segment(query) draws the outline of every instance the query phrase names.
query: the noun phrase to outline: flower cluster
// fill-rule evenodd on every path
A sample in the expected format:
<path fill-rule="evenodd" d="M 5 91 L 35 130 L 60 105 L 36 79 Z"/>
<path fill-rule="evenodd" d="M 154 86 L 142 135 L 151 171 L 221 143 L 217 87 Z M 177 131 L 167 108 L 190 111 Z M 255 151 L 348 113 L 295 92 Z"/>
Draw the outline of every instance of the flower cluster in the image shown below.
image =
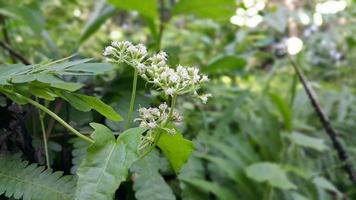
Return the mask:
<path fill-rule="evenodd" d="M 183 120 L 181 116 L 178 112 L 174 110 L 171 114 L 171 119 L 169 119 L 170 115 L 171 108 L 168 107 L 166 103 L 161 103 L 158 108 L 151 108 L 153 107 L 147 108 L 140 108 L 139 111 L 139 118 L 136 118 L 135 121 L 140 121 L 140 127 L 145 127 L 149 129 L 161 128 L 166 130 L 170 133 L 174 134 L 175 132 L 174 130 L 165 128 L 166 123 L 171 120 L 175 122 L 179 122 Z"/>
<path fill-rule="evenodd" d="M 160 52 L 150 57 L 148 56 L 146 47 L 142 44 L 134 45 L 129 42 L 115 42 L 117 41 L 111 43 L 111 45 L 105 48 L 103 55 L 111 62 L 119 63 L 120 62 L 124 62 L 135 68 L 138 72 L 140 76 L 148 82 L 153 84 L 167 95 L 172 96 L 189 93 L 192 93 L 200 98 L 204 104 L 211 95 L 212 94 L 198 95 L 197 91 L 203 83 L 210 81 L 206 75 L 201 75 L 198 68 L 190 67 L 186 67 L 179 65 L 175 69 L 170 67 L 167 63 L 167 54 L 164 52 Z"/>
<path fill-rule="evenodd" d="M 134 67 L 140 71 L 138 65 L 144 60 L 147 55 L 147 51 L 146 47 L 142 44 L 134 45 L 130 42 L 126 41 L 122 42 L 113 41 L 110 46 L 107 46 L 104 50 L 103 55 L 111 62 L 118 62 L 116 63 L 124 62 Z"/>

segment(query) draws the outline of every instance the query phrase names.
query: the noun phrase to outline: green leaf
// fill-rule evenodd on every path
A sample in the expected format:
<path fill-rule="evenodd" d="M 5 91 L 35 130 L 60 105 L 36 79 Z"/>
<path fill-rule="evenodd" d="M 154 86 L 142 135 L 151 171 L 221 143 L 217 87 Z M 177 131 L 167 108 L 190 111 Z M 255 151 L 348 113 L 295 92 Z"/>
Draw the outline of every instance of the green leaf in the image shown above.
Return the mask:
<path fill-rule="evenodd" d="M 51 101 L 55 100 L 55 97 L 57 97 L 57 95 L 53 93 L 53 92 L 48 89 L 44 88 L 30 87 L 29 90 L 32 94 L 40 98 Z"/>
<path fill-rule="evenodd" d="M 312 137 L 306 135 L 298 132 L 293 132 L 289 137 L 291 141 L 300 146 L 303 147 L 311 148 L 318 151 L 324 151 L 328 149 L 328 148 L 325 144 L 323 139 Z"/>
<path fill-rule="evenodd" d="M 109 0 L 109 2 L 115 6 L 120 9 L 129 10 L 133 10 L 138 12 L 141 16 L 152 19 L 156 19 L 158 17 L 157 8 L 158 10 L 157 0 Z"/>
<path fill-rule="evenodd" d="M 315 177 L 312 181 L 316 186 L 320 188 L 325 190 L 334 192 L 335 193 L 339 196 L 342 196 L 342 194 L 331 182 L 326 179 L 322 177 Z"/>
<path fill-rule="evenodd" d="M 234 15 L 235 13 L 236 8 L 236 4 L 235 0 L 203 0 L 205 1 L 199 0 L 180 0 L 176 5 L 174 10 L 173 13 L 176 14 L 193 14 L 197 16 L 198 17 L 204 18 L 208 18 L 219 21 L 229 21 L 230 17 Z"/>
<path fill-rule="evenodd" d="M 131 167 L 131 171 L 134 172 L 133 187 L 135 192 L 135 196 L 137 200 L 174 200 L 176 199 L 171 188 L 170 188 L 161 175 L 158 170 L 160 169 L 160 159 L 158 151 L 153 151 L 142 159 L 138 161 Z"/>
<path fill-rule="evenodd" d="M 284 101 L 280 95 L 272 93 L 269 94 L 269 95 L 272 101 L 280 112 L 283 118 L 285 126 L 287 129 L 287 130 L 291 131 L 293 127 L 293 123 L 292 114 L 291 110 L 286 102 L 287 101 Z"/>
<path fill-rule="evenodd" d="M 191 185 L 199 189 L 204 191 L 213 193 L 218 199 L 223 200 L 236 200 L 237 198 L 236 194 L 233 192 L 216 183 L 210 182 L 204 180 L 198 179 L 180 179 L 186 183 Z"/>
<path fill-rule="evenodd" d="M 30 164 L 27 162 L 22 162 L 18 156 L 8 156 L 0 155 L 0 195 L 3 194 L 7 197 L 11 197 L 17 199 L 31 200 L 29 199 L 46 200 L 50 199 L 53 200 L 69 200 L 73 199 L 74 190 L 76 181 L 73 176 L 62 176 L 64 172 L 52 172 L 52 170 L 46 169 L 42 166 L 38 166 L 37 164 Z"/>
<path fill-rule="evenodd" d="M 45 21 L 40 11 L 26 6 L 7 6 L 0 8 L 0 13 L 6 15 L 22 22 L 26 25 L 30 27 L 35 34 L 40 35 L 44 29 L 45 25 Z"/>
<path fill-rule="evenodd" d="M 160 137 L 157 143 L 157 145 L 163 152 L 170 162 L 175 172 L 179 172 L 181 168 L 186 162 L 191 154 L 194 150 L 194 145 L 190 140 L 184 139 L 181 133 L 177 132 L 176 134 L 172 135 L 169 134 L 165 132 L 162 132 Z"/>
<path fill-rule="evenodd" d="M 95 8 L 93 12 L 87 21 L 81 33 L 80 39 L 80 43 L 82 43 L 95 33 L 105 21 L 116 13 L 116 10 L 112 6 L 106 5 L 106 0 L 101 0 L 96 3 Z"/>
<path fill-rule="evenodd" d="M 268 182 L 268 184 L 274 187 L 284 190 L 292 189 L 296 189 L 296 187 L 288 178 L 285 171 L 277 164 L 266 162 L 261 162 L 259 163 L 253 164 L 246 168 L 246 173 L 248 177 L 258 182 Z"/>
<path fill-rule="evenodd" d="M 79 94 L 64 92 L 60 92 L 59 95 L 67 101 L 74 107 L 79 110 L 85 112 L 90 111 L 91 109 L 95 110 L 104 116 L 108 119 L 115 121 L 121 121 L 122 117 L 110 106 L 106 104 L 96 97 Z"/>
<path fill-rule="evenodd" d="M 106 63 L 82 63 L 84 64 L 79 64 L 69 68 L 67 71 L 74 72 L 86 72 L 91 73 L 94 75 L 100 74 L 114 69 L 114 67 L 112 64 Z"/>
<path fill-rule="evenodd" d="M 228 55 L 226 56 L 219 56 L 211 60 L 207 65 L 202 68 L 202 72 L 210 74 L 217 74 L 226 73 L 230 73 L 236 70 L 243 69 L 241 68 L 245 67 L 246 63 L 245 59 L 242 58 L 237 56 Z"/>
<path fill-rule="evenodd" d="M 202 161 L 196 157 L 195 158 L 194 153 L 189 159 L 187 163 L 183 166 L 178 177 L 179 180 L 204 179 L 205 177 L 205 173 L 204 166 Z M 185 181 L 180 181 L 180 187 L 182 191 L 181 195 L 182 199 L 186 200 L 205 199 L 209 199 L 209 195 L 208 192 L 210 191 L 202 191 L 191 185 L 184 182 Z"/>
<path fill-rule="evenodd" d="M 104 200 L 113 199 L 113 196 L 116 190 L 119 186 L 127 177 L 129 168 L 138 158 L 137 148 L 140 142 L 141 134 L 147 129 L 141 128 L 133 128 L 121 133 L 116 141 L 112 132 L 108 128 L 100 124 L 92 123 L 90 124 L 94 129 L 93 135 L 91 135 L 95 142 L 87 150 L 86 155 L 79 168 L 77 173 L 79 178 L 75 195 L 75 199 L 80 200 Z"/>

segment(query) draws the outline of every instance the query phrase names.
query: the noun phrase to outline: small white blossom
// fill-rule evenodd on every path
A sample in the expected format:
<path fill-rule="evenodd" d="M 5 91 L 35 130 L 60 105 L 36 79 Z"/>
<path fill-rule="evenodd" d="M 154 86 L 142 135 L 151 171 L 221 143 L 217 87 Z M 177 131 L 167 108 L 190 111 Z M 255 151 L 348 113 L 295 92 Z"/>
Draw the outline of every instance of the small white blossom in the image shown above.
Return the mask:
<path fill-rule="evenodd" d="M 105 48 L 103 54 L 104 56 L 108 56 L 114 54 L 115 53 L 115 49 L 113 47 L 109 46 Z"/>
<path fill-rule="evenodd" d="M 166 94 L 172 96 L 174 93 L 174 89 L 172 88 L 167 88 L 165 91 Z"/>
<path fill-rule="evenodd" d="M 208 93 L 209 94 L 205 94 L 200 96 L 199 97 L 204 104 L 206 104 L 206 103 L 208 99 L 208 98 L 212 96 L 212 94 Z"/>
<path fill-rule="evenodd" d="M 161 103 L 158 108 L 140 108 L 139 111 L 139 117 L 134 120 L 136 121 L 140 121 L 140 127 L 145 127 L 151 129 L 158 128 L 156 127 L 166 128 L 164 127 L 163 127 L 167 121 L 170 110 L 166 103 Z M 178 122 L 182 120 L 181 116 L 177 111 L 173 111 L 172 119 L 171 120 Z"/>

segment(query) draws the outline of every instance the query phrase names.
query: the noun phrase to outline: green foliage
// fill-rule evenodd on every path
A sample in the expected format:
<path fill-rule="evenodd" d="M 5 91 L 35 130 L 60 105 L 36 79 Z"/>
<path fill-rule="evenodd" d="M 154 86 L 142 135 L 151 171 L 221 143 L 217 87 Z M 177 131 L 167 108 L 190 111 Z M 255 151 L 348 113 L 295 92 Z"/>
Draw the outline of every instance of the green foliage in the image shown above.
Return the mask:
<path fill-rule="evenodd" d="M 233 72 L 237 70 L 242 70 L 244 66 L 245 68 L 246 63 L 245 59 L 242 58 L 237 56 L 228 55 L 226 56 L 219 56 L 210 61 L 211 62 L 206 65 L 208 66 L 203 67 L 203 72 L 210 74 L 227 74 Z"/>
<path fill-rule="evenodd" d="M 119 114 L 115 112 L 113 108 L 107 105 L 103 102 L 95 97 L 79 94 L 65 92 L 61 92 L 63 93 L 60 93 L 63 98 L 69 102 L 72 106 L 81 111 L 82 111 L 86 112 L 91 110 L 91 109 L 95 110 L 104 116 L 108 119 L 115 121 L 120 121 L 123 119 L 122 118 Z"/>
<path fill-rule="evenodd" d="M 174 200 L 176 199 L 173 193 L 171 188 L 169 186 L 165 181 L 159 171 L 161 167 L 160 159 L 159 155 L 157 151 L 153 151 L 145 157 L 143 159 L 139 160 L 132 166 L 130 170 L 134 173 L 133 188 L 135 192 L 135 196 L 137 200 Z"/>
<path fill-rule="evenodd" d="M 80 37 L 79 42 L 82 43 L 87 40 L 90 36 L 94 34 L 107 19 L 113 16 L 116 12 L 116 11 L 113 7 L 106 4 L 106 0 L 99 0 L 95 5 L 95 9 L 86 23 L 81 33 Z"/>
<path fill-rule="evenodd" d="M 204 1 L 194 0 L 180 0 L 175 7 L 174 12 L 174 13 L 181 14 L 179 13 L 188 14 L 193 14 L 199 17 L 204 18 L 208 18 L 220 21 L 228 21 L 235 11 L 235 1 L 233 0 L 208 0 Z"/>
<path fill-rule="evenodd" d="M 247 168 L 246 167 L 246 172 L 247 176 L 259 182 L 268 182 L 269 185 L 282 189 L 294 189 L 297 187 L 288 179 L 286 174 L 282 167 L 277 164 L 273 163 L 264 162 L 262 163 L 257 163 L 252 165 Z"/>
<path fill-rule="evenodd" d="M 5 194 L 5 196 L 10 197 L 17 199 L 21 199 L 28 200 L 32 199 L 45 200 L 49 199 L 58 200 L 69 200 L 73 199 L 75 185 L 76 181 L 73 176 L 61 176 L 64 174 L 61 172 L 52 172 L 52 170 L 46 169 L 42 166 L 38 166 L 37 164 L 30 164 L 26 161 L 24 162 L 20 160 L 19 156 L 8 156 L 0 155 L 0 194 Z"/>
<path fill-rule="evenodd" d="M 91 125 L 94 129 L 92 136 L 94 139 L 95 143 L 88 147 L 86 155 L 77 171 L 78 177 L 78 181 L 75 195 L 76 199 L 83 199 L 87 200 L 91 199 L 100 200 L 112 199 L 116 189 L 118 188 L 121 182 L 125 180 L 128 174 L 129 167 L 138 159 L 137 149 L 140 141 L 140 136 L 146 130 L 143 128 L 133 128 L 121 133 L 117 140 L 107 127 L 99 124 L 93 123 Z"/>
<path fill-rule="evenodd" d="M 297 132 L 293 132 L 289 137 L 292 142 L 302 147 L 304 147 L 314 149 L 318 151 L 324 151 L 328 149 L 328 147 L 327 147 L 322 139 L 316 138 Z"/>
<path fill-rule="evenodd" d="M 157 143 L 157 145 L 163 152 L 170 162 L 174 171 L 178 173 L 183 165 L 188 159 L 191 154 L 194 150 L 194 146 L 192 142 L 186 139 L 184 139 L 182 135 L 178 132 L 173 135 L 168 134 L 170 133 L 162 132 Z"/>

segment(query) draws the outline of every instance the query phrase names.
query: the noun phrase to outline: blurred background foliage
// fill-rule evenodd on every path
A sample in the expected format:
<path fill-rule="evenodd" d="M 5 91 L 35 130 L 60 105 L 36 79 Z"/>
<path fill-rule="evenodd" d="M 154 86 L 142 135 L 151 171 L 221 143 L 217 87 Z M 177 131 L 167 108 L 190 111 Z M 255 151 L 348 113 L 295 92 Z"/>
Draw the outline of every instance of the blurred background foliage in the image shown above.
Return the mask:
<path fill-rule="evenodd" d="M 356 128 L 356 34 L 356 4 L 354 0 L 241 0 L 101 0 L 95 1 L 73 0 L 4 0 L 0 2 L 1 28 L 1 41 L 9 45 L 32 63 L 40 63 L 71 56 L 75 59 L 91 57 L 104 62 L 101 50 L 113 40 L 127 40 L 148 45 L 151 52 L 166 51 L 173 66 L 179 64 L 198 67 L 212 79 L 204 90 L 214 95 L 206 105 L 180 97 L 178 109 L 184 113 L 185 119 L 180 128 L 185 137 L 193 140 L 197 148 L 193 155 L 177 176 L 160 152 L 156 151 L 133 166 L 131 180 L 120 186 L 116 199 L 188 199 L 192 200 L 199 199 L 286 199 L 295 200 L 356 199 L 356 187 L 349 180 L 336 153 L 288 60 L 288 54 L 292 55 L 305 73 L 316 91 L 322 106 L 338 133 L 339 138 L 349 155 L 351 164 L 356 165 L 356 139 L 354 135 Z M 131 69 L 121 64 L 113 71 L 94 77 L 65 77 L 86 84 L 82 92 L 100 97 L 113 106 L 123 116 L 127 113 L 131 83 Z M 73 174 L 83 155 L 86 145 L 77 139 L 71 137 L 59 126 L 55 126 L 49 138 L 50 158 L 55 169 Z M 51 107 L 58 110 L 61 116 L 83 132 L 89 129 L 85 124 L 92 121 L 103 122 L 116 132 L 122 131 L 124 122 L 105 121 L 95 113 L 82 113 L 73 109 L 64 102 L 57 100 Z M 38 128 L 29 115 L 24 118 L 27 129 L 34 133 L 32 137 L 37 161 L 44 164 L 43 148 Z M 140 81 L 137 106 L 156 105 L 163 99 Z M 0 48 L 0 63 L 14 63 L 13 59 L 6 49 Z M 4 147 L 3 132 L 0 133 L 0 151 L 16 151 L 15 147 Z"/>

